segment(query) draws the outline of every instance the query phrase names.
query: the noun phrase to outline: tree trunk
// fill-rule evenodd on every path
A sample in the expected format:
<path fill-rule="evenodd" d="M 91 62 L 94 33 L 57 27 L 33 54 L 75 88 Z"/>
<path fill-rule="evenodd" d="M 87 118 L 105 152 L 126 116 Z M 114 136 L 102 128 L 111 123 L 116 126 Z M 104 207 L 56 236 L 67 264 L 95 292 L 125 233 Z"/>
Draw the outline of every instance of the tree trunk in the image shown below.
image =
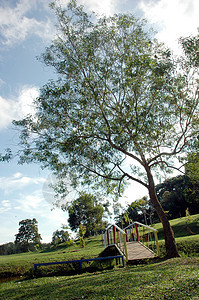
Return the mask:
<path fill-rule="evenodd" d="M 154 182 L 153 177 L 150 171 L 147 172 L 149 187 L 149 195 L 154 207 L 163 226 L 164 236 L 165 240 L 166 254 L 166 258 L 170 258 L 179 257 L 179 255 L 177 247 L 175 242 L 174 233 L 169 222 L 165 213 L 157 197 L 155 186 Z"/>
<path fill-rule="evenodd" d="M 27 239 L 26 244 L 26 251 L 29 252 L 29 241 Z"/>

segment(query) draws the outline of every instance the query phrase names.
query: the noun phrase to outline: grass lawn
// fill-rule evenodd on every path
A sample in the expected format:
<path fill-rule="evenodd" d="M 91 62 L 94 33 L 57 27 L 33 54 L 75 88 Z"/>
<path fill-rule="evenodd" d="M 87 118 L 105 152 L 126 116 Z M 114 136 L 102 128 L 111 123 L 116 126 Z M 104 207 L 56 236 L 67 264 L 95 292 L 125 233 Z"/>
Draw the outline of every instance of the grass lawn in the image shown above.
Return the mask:
<path fill-rule="evenodd" d="M 86 273 L 79 275 L 72 276 L 48 277 L 2 283 L 0 287 L 0 299 L 118 299 L 181 299 L 199 299 L 199 258 L 177 258 L 152 264 L 135 266 L 128 266 L 124 268 L 120 268 L 92 273 Z"/>
<path fill-rule="evenodd" d="M 137 265 L 128 265 L 124 268 L 118 267 L 114 267 L 111 269 L 67 276 L 54 276 L 57 274 L 69 274 L 66 268 L 59 269 L 58 265 L 51 268 L 43 267 L 44 272 L 39 268 L 43 277 L 29 279 L 19 278 L 12 281 L 0 283 L 0 299 L 130 299 L 181 299 L 199 299 L 199 215 L 191 216 L 192 220 L 187 222 L 187 218 L 182 218 L 170 221 L 174 230 L 177 244 L 181 258 L 166 260 L 160 259 L 156 261 Z M 50 262 L 72 260 L 97 257 L 104 249 L 102 236 L 97 236 L 86 239 L 86 247 L 82 250 L 78 244 L 68 248 L 61 246 L 56 250 L 50 249 L 46 251 L 35 253 L 28 253 L 0 256 L 0 277 L 10 277 L 23 275 L 28 272 L 30 277 L 32 274 L 34 263 Z M 162 238 L 162 228 L 160 223 L 154 226 L 159 232 L 160 244 L 160 248 L 164 253 L 164 242 Z M 190 230 L 186 230 L 188 225 Z"/>
<path fill-rule="evenodd" d="M 62 246 L 57 250 L 51 251 L 22 253 L 18 254 L 8 255 L 0 255 L 0 278 L 4 277 L 9 277 L 13 276 L 23 275 L 31 269 L 33 269 L 33 265 L 36 263 L 42 263 L 51 262 L 72 260 L 76 260 L 84 258 L 91 258 L 99 256 L 100 252 L 104 251 L 104 243 L 101 236 L 96 236 L 86 239 L 86 245 L 83 250 L 77 242 L 77 246 L 71 246 L 68 248 Z"/>

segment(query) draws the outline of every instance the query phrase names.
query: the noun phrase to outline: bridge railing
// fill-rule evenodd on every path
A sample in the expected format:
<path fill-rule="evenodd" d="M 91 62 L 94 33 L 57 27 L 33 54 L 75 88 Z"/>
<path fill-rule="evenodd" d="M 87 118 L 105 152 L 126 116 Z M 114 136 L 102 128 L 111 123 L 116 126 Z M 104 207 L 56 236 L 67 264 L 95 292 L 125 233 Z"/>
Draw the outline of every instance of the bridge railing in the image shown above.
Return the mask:
<path fill-rule="evenodd" d="M 125 231 L 120 228 L 117 225 L 113 224 L 115 225 L 111 225 L 107 228 L 105 233 L 104 234 L 104 244 L 105 248 L 111 245 L 117 245 L 121 252 L 125 255 L 126 259 L 127 260 L 128 260 L 127 245 L 126 241 L 127 243 L 126 235 Z"/>
<path fill-rule="evenodd" d="M 134 222 L 123 229 L 125 231 L 126 235 L 126 242 L 136 241 L 140 242 L 149 248 L 159 256 L 160 254 L 160 252 L 158 240 L 158 234 L 157 236 L 158 231 L 155 229 L 149 226 L 138 222 Z"/>

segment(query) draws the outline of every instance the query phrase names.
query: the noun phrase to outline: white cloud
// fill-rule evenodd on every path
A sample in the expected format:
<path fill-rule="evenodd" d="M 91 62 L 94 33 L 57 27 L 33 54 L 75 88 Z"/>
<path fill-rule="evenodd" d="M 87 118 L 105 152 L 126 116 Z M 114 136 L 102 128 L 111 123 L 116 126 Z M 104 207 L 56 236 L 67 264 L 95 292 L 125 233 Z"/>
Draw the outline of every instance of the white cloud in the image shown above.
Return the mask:
<path fill-rule="evenodd" d="M 121 2 L 118 0 L 79 0 L 77 1 L 78 5 L 82 5 L 84 6 L 86 10 L 93 11 L 96 13 L 98 13 L 100 15 L 108 15 L 106 16 L 112 15 L 117 12 L 117 4 Z M 56 0 L 56 2 L 59 6 L 59 3 L 62 7 L 66 7 L 69 1 L 63 0 Z"/>
<path fill-rule="evenodd" d="M 192 34 L 197 34 L 198 20 L 199 4 L 199 0 L 163 0 L 157 1 L 153 0 L 147 1 L 142 0 L 139 6 L 143 11 L 147 19 L 151 22 L 158 26 L 158 31 L 157 38 L 166 44 L 175 51 L 178 51 L 178 39 L 182 36 L 188 36 Z"/>
<path fill-rule="evenodd" d="M 16 202 L 19 206 L 21 211 L 26 211 L 24 212 L 33 214 L 32 213 L 34 214 L 38 208 L 40 211 L 41 207 L 43 208 L 47 206 L 47 205 L 43 200 L 40 190 L 36 191 L 35 191 L 31 194 L 26 195 L 24 194 L 20 194 L 20 200 L 19 198 Z"/>
<path fill-rule="evenodd" d="M 20 90 L 18 95 L 17 97 L 13 97 L 6 99 L 0 96 L 0 129 L 6 128 L 9 124 L 10 125 L 13 119 L 18 120 L 22 118 L 28 114 L 34 112 L 33 100 L 39 95 L 39 90 L 37 87 L 23 86 Z"/>
<path fill-rule="evenodd" d="M 0 214 L 4 213 L 10 210 L 11 208 L 11 204 L 9 200 L 2 200 L 0 203 Z"/>
<path fill-rule="evenodd" d="M 4 191 L 7 194 L 14 191 L 19 190 L 31 185 L 37 185 L 42 184 L 45 180 L 45 178 L 41 177 L 34 177 L 22 176 L 24 175 L 20 173 L 16 173 L 9 177 L 0 177 L 0 189 Z"/>
<path fill-rule="evenodd" d="M 112 14 L 116 13 L 116 6 L 118 2 L 117 0 L 82 0 L 79 2 L 84 5 L 86 8 L 87 6 L 89 10 L 94 11 L 99 14 L 101 15 L 102 14 L 109 16 L 110 15 L 114 15 Z"/>
<path fill-rule="evenodd" d="M 0 7 L 0 26 L 1 36 L 3 40 L 2 44 L 9 46 L 11 46 L 16 43 L 22 41 L 28 37 L 32 35 L 36 35 L 43 39 L 52 39 L 53 33 L 54 35 L 54 30 L 53 25 L 49 18 L 41 21 L 37 20 L 36 17 L 28 17 L 28 13 L 34 12 L 34 8 L 39 8 L 41 5 L 45 7 L 44 1 L 38 0 L 33 0 L 29 1 L 25 0 L 20 0 L 16 3 L 16 7 L 12 7 L 6 1 L 6 5 Z"/>

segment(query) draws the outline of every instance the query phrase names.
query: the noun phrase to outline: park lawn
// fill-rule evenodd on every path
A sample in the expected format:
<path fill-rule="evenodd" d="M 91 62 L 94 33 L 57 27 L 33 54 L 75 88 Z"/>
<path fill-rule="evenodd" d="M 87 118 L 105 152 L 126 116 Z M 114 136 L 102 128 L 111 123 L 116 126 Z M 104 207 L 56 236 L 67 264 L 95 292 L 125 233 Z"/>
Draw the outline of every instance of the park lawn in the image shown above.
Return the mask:
<path fill-rule="evenodd" d="M 31 269 L 33 269 L 33 265 L 37 263 L 42 263 L 51 262 L 72 260 L 76 260 L 84 258 L 88 258 L 97 257 L 104 249 L 104 243 L 102 239 L 103 236 L 95 236 L 86 239 L 86 245 L 84 249 L 80 248 L 79 242 L 73 246 L 73 245 L 67 248 L 63 246 L 65 245 L 60 246 L 58 250 L 47 251 L 41 252 L 32 252 L 24 253 L 9 255 L 0 255 L 0 278 L 13 277 L 23 275 Z"/>
<path fill-rule="evenodd" d="M 199 258 L 177 258 L 144 265 L 132 266 L 128 266 L 124 268 L 117 268 L 100 272 L 90 273 L 84 273 L 80 275 L 69 276 L 49 277 L 37 278 L 29 280 L 20 280 L 2 283 L 0 287 L 0 299 L 76 299 L 162 299 L 199 299 Z"/>
<path fill-rule="evenodd" d="M 52 249 L 48 249 L 48 251 L 40 252 L 33 252 L 10 255 L 0 255 L 0 278 L 5 278 L 19 276 L 23 275 L 32 270 L 34 263 L 42 263 L 51 262 L 72 260 L 76 260 L 84 258 L 91 258 L 96 257 L 100 255 L 104 248 L 103 236 L 96 236 L 86 239 L 85 240 L 86 245 L 84 249 L 80 248 L 79 242 L 67 248 L 63 245 L 60 245 L 58 250 Z M 181 257 L 199 257 L 199 214 L 191 216 L 190 220 L 186 217 L 173 220 L 170 221 L 172 226 L 174 229 L 177 244 Z M 162 238 L 162 223 L 154 224 L 154 228 L 158 229 L 158 233 L 160 248 L 162 256 L 165 254 L 164 240 Z M 198 234 L 190 234 L 186 229 L 187 223 L 193 232 Z"/>

